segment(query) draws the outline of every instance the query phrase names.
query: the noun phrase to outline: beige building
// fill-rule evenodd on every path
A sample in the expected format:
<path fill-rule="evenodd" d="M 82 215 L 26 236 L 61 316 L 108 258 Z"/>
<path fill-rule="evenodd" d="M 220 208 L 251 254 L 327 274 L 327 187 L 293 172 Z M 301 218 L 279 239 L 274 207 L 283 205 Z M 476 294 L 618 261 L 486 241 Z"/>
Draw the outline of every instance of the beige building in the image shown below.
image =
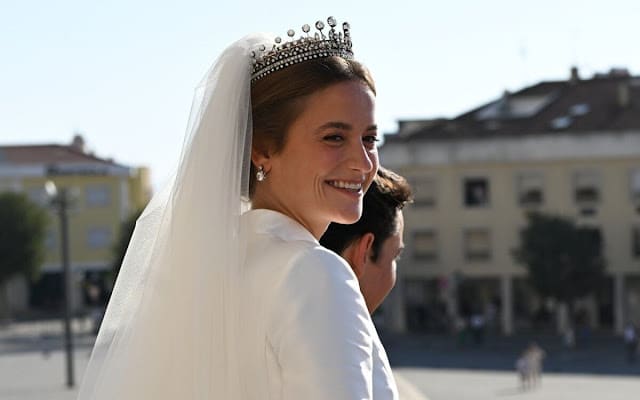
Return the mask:
<path fill-rule="evenodd" d="M 487 325 L 506 334 L 533 327 L 536 323 L 565 325 L 567 318 L 554 304 L 539 298 L 526 282 L 526 269 L 514 262 L 512 251 L 518 244 L 519 231 L 525 226 L 525 213 L 530 210 L 563 215 L 598 228 L 604 240 L 604 250 L 607 263 L 607 277 L 602 291 L 578 302 L 577 308 L 583 311 L 591 327 L 610 328 L 620 333 L 627 321 L 640 322 L 640 80 L 621 69 L 583 81 L 574 68 L 568 81 L 543 82 L 514 93 L 505 93 L 501 98 L 451 119 L 400 122 L 397 134 L 386 136 L 380 151 L 381 163 L 407 177 L 415 189 L 415 202 L 405 210 L 405 254 L 399 263 L 398 284 L 386 306 L 395 310 L 390 314 L 394 330 L 448 331 L 462 317 L 482 315 Z"/>
<path fill-rule="evenodd" d="M 110 159 L 101 158 L 88 151 L 81 136 L 76 136 L 71 144 L 13 145 L 0 145 L 0 191 L 13 191 L 25 193 L 34 203 L 49 209 L 45 183 L 52 180 L 58 188 L 67 187 L 73 195 L 74 201 L 69 213 L 69 232 L 70 260 L 75 290 L 72 297 L 75 309 L 80 309 L 88 302 L 87 283 L 96 284 L 102 293 L 109 289 L 103 286 L 113 258 L 113 246 L 119 232 L 122 221 L 134 211 L 146 205 L 151 194 L 148 168 L 135 168 L 119 164 Z M 10 306 L 14 313 L 18 314 L 39 309 L 49 310 L 58 308 L 62 295 L 61 238 L 58 216 L 52 212 L 46 240 L 46 257 L 41 269 L 42 273 L 38 282 L 30 282 L 21 276 L 15 277 L 8 285 Z"/>

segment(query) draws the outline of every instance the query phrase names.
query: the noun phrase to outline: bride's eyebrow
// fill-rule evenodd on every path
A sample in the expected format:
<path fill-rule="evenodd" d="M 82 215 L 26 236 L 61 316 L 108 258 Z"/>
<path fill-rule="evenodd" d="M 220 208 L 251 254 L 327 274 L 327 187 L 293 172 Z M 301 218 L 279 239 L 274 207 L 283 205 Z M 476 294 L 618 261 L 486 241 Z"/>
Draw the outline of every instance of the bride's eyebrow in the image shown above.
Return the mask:
<path fill-rule="evenodd" d="M 324 130 L 333 128 L 334 129 L 338 129 L 345 130 L 349 131 L 353 129 L 353 126 L 347 123 L 338 121 L 331 121 L 322 125 L 316 129 L 316 132 L 320 132 Z M 378 128 L 376 124 L 369 126 L 366 130 L 367 132 L 372 131 L 377 131 Z"/>
<path fill-rule="evenodd" d="M 320 132 L 329 129 L 337 129 L 346 130 L 348 131 L 353 129 L 352 125 L 349 124 L 344 122 L 336 121 L 332 121 L 325 123 L 316 129 L 316 132 Z"/>

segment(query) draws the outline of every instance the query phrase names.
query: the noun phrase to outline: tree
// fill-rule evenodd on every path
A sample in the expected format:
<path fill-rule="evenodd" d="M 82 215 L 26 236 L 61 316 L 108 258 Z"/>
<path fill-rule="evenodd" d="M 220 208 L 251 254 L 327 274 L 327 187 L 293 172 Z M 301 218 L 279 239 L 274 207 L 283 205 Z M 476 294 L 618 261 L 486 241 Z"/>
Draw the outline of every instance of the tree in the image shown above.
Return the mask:
<path fill-rule="evenodd" d="M 124 259 L 126 252 L 138 219 L 142 213 L 143 209 L 139 209 L 132 213 L 121 225 L 117 240 L 113 248 L 113 258 L 111 270 L 113 281 L 114 283 Z"/>
<path fill-rule="evenodd" d="M 528 215 L 528 225 L 520 234 L 520 243 L 513 253 L 515 260 L 527 268 L 532 285 L 540 295 L 554 299 L 571 307 L 573 300 L 592 294 L 598 290 L 604 280 L 605 261 L 602 254 L 602 241 L 600 233 L 597 228 L 576 225 L 572 220 L 565 217 L 533 213 Z"/>
<path fill-rule="evenodd" d="M 49 219 L 46 211 L 30 201 L 24 194 L 10 192 L 0 193 L 0 319 L 9 317 L 7 293 L 5 287 L 8 280 L 17 275 L 22 274 L 33 280 L 37 278 L 45 255 L 45 247 L 44 242 Z"/>

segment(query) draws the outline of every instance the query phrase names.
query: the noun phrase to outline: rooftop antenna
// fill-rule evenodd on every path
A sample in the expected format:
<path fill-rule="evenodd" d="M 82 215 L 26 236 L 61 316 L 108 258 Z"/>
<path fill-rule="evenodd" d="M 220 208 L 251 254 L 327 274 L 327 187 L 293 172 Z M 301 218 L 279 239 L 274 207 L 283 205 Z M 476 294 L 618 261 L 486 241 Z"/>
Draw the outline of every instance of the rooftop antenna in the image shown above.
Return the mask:
<path fill-rule="evenodd" d="M 571 60 L 572 58 L 571 64 L 577 68 L 578 66 L 579 68 L 579 51 L 578 47 L 580 32 L 578 28 L 574 27 L 571 32 L 571 38 L 570 42 L 571 50 Z"/>
<path fill-rule="evenodd" d="M 527 66 L 528 60 L 527 61 L 528 53 L 528 48 L 526 38 L 521 38 L 519 46 L 518 52 L 522 65 L 522 86 L 525 87 L 529 82 L 528 70 Z"/>

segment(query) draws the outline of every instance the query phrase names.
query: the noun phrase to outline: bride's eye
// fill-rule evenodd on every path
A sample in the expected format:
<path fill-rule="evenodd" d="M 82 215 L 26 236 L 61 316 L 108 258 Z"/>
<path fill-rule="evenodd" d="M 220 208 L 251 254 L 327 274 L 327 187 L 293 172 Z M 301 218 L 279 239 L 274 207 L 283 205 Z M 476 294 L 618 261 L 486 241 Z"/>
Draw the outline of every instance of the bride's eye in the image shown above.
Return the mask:
<path fill-rule="evenodd" d="M 336 134 L 332 134 L 324 137 L 323 140 L 336 143 L 344 141 L 344 139 L 342 135 Z"/>
<path fill-rule="evenodd" d="M 379 140 L 376 135 L 365 135 L 367 136 L 363 136 L 362 140 L 369 148 L 373 148 Z"/>

